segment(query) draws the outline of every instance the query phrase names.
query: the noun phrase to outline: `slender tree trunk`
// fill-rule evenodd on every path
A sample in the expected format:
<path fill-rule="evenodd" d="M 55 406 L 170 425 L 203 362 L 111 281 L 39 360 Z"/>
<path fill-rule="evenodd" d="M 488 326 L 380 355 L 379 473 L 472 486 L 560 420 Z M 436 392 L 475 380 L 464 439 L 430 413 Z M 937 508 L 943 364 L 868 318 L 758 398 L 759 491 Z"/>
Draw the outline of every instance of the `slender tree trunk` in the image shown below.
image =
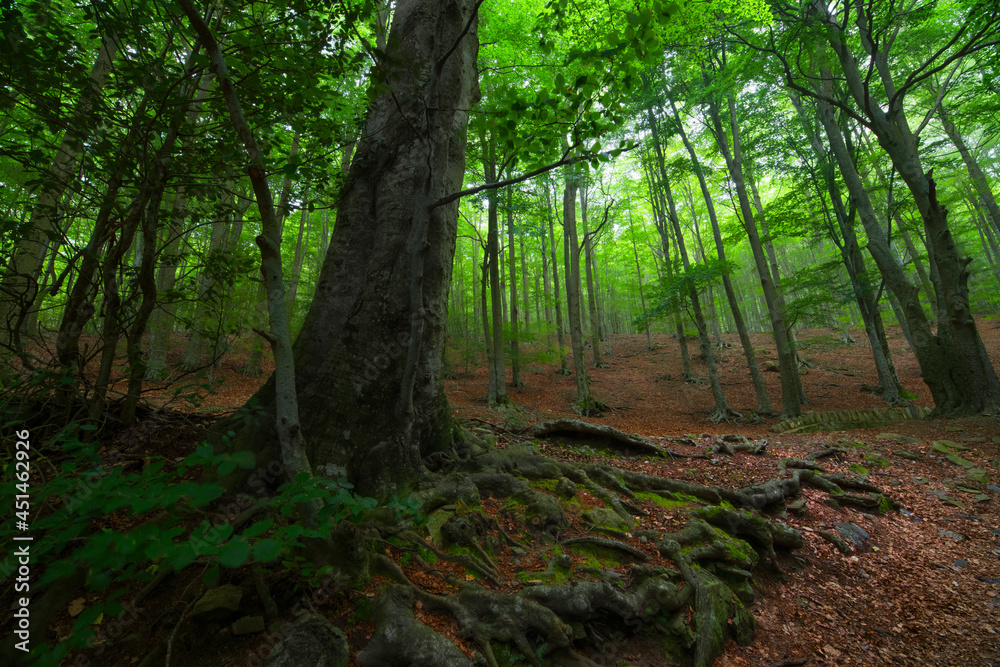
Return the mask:
<path fill-rule="evenodd" d="M 548 238 L 544 223 L 541 226 L 539 237 L 540 238 L 542 265 L 542 291 L 544 307 L 544 315 L 546 335 L 546 346 L 548 350 L 552 351 L 552 333 L 551 329 L 552 319 L 552 308 L 549 275 L 549 256 L 547 244 Z M 536 287 L 536 296 L 538 291 Z"/>
<path fill-rule="evenodd" d="M 602 358 L 600 349 L 601 343 L 601 324 L 596 305 L 595 283 L 593 275 L 593 259 L 592 240 L 589 232 L 588 215 L 588 186 L 585 180 L 583 186 L 579 188 L 581 220 L 584 234 L 584 258 L 588 300 L 589 329 L 592 347 L 593 363 L 595 368 L 602 368 L 606 366 Z"/>
<path fill-rule="evenodd" d="M 630 228 L 631 234 L 631 241 L 636 265 L 638 281 L 638 287 L 640 299 L 640 304 L 642 312 L 646 312 L 646 305 L 644 296 L 643 285 L 644 279 L 641 265 L 639 259 L 635 237 L 634 229 Z M 647 350 L 652 351 L 653 345 L 651 339 L 650 326 L 647 320 L 645 327 L 645 333 L 647 340 Z"/>
<path fill-rule="evenodd" d="M 488 223 L 487 246 L 489 258 L 492 336 L 486 341 L 488 346 L 492 345 L 491 356 L 492 361 L 487 401 L 491 406 L 509 403 L 506 388 L 506 375 L 503 342 L 504 305 L 502 301 L 503 293 L 500 274 L 499 229 L 497 198 L 500 192 L 490 192 L 488 202 Z M 496 182 L 497 178 L 495 167 L 496 162 L 494 145 L 492 136 L 487 137 L 484 130 L 482 137 L 484 161 L 484 171 L 487 182 Z"/>
<path fill-rule="evenodd" d="M 964 161 L 974 188 L 982 205 L 985 209 L 995 231 L 1000 234 L 1000 208 L 986 175 L 957 129 L 944 105 L 938 105 L 938 115 L 944 129 L 949 138 L 958 150 Z"/>
<path fill-rule="evenodd" d="M 774 282 L 756 224 L 743 175 L 741 150 L 734 101 L 731 95 L 729 101 L 730 124 L 733 132 L 732 150 L 725 130 L 722 125 L 718 106 L 714 101 L 709 103 L 708 112 L 714 128 L 717 142 L 726 162 L 737 193 L 744 224 L 764 294 L 776 347 L 781 378 L 782 394 L 782 415 L 796 417 L 800 412 L 802 390 L 796 358 L 789 340 L 789 328 L 786 322 L 781 300 Z"/>
<path fill-rule="evenodd" d="M 574 174 L 567 169 L 563 201 L 564 255 L 569 326 L 577 391 L 577 397 L 572 409 L 582 415 L 589 416 L 600 414 L 600 410 L 590 391 L 589 380 L 584 353 L 584 339 L 582 323 L 582 312 L 580 300 L 580 247 L 578 241 L 576 222 L 576 202 L 577 188 Z"/>
<path fill-rule="evenodd" d="M 553 286 L 553 296 L 556 318 L 557 341 L 559 345 L 560 371 L 561 375 L 569 375 L 566 357 L 566 348 L 561 303 L 561 296 L 556 246 L 554 232 L 554 216 L 550 190 L 546 183 L 546 200 L 548 207 L 548 228 L 551 250 Z"/>
<path fill-rule="evenodd" d="M 308 188 L 303 196 L 303 205 L 293 261 L 292 271 L 286 303 L 287 322 L 292 323 L 296 308 L 296 301 L 306 246 L 308 248 L 309 236 L 312 226 L 307 204 Z M 305 232 L 305 248 L 303 244 L 303 238 Z"/>
<path fill-rule="evenodd" d="M 758 401 L 757 413 L 763 415 L 769 415 L 775 413 L 763 380 L 752 344 L 749 337 L 732 281 L 728 273 L 724 273 L 722 281 L 741 343 Z M 700 162 L 694 149 L 683 127 L 680 116 L 672 100 L 670 106 L 678 125 L 678 130 L 684 145 L 691 159 L 708 212 L 717 251 L 720 261 L 726 262 L 725 252 L 720 229 L 714 205 Z M 662 162 L 662 152 L 657 157 Z M 655 119 L 650 111 L 651 118 Z"/>
<path fill-rule="evenodd" d="M 728 421 L 742 416 L 729 407 L 721 387 L 714 354 L 700 302 L 699 294 L 692 283 L 689 292 L 692 308 L 702 350 L 706 363 L 710 386 L 715 404 L 715 407 L 708 420 L 714 422 Z M 691 268 L 668 178 L 664 177 L 661 182 L 668 207 L 668 216 L 672 224 L 677 242 L 678 253 L 682 261 L 685 271 L 689 272 Z"/>
<path fill-rule="evenodd" d="M 0 355 L 4 357 L 26 312 L 30 311 L 38 294 L 37 282 L 31 279 L 42 262 L 44 249 L 57 217 L 59 200 L 76 172 L 76 162 L 95 123 L 91 117 L 94 105 L 100 99 L 118 47 L 117 38 L 113 33 L 105 36 L 99 49 L 87 83 L 87 90 L 82 91 L 79 105 L 67 125 L 70 129 L 65 132 L 56 151 L 41 189 L 32 208 L 27 234 L 17 242 L 10 265 L 6 269 L 0 282 Z M 5 364 L 0 364 L 0 378 L 3 377 Z"/>
<path fill-rule="evenodd" d="M 520 271 L 522 287 L 522 300 L 524 316 L 524 330 L 526 336 L 530 335 L 529 281 L 526 266 L 526 256 L 523 236 L 519 239 L 520 253 Z M 537 288 L 536 290 L 536 317 L 537 315 Z"/>
<path fill-rule="evenodd" d="M 520 365 L 518 296 L 517 289 L 516 258 L 513 217 L 512 194 L 512 188 L 508 187 L 506 192 L 507 206 L 506 205 L 509 255 L 509 269 L 508 276 L 510 283 L 510 316 L 511 338 L 510 344 L 511 356 L 512 379 L 511 386 L 519 389 L 523 388 Z"/>

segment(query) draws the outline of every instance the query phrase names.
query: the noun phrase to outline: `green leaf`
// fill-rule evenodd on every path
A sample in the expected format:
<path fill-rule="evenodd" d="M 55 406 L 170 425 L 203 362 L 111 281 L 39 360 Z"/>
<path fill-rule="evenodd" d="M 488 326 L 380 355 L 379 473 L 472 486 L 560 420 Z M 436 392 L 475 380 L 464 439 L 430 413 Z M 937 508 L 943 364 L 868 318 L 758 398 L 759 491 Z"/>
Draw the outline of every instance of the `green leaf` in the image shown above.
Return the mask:
<path fill-rule="evenodd" d="M 279 559 L 282 548 L 279 543 L 272 539 L 268 538 L 257 542 L 253 547 L 253 555 L 255 559 L 260 562 L 269 562 Z"/>
<path fill-rule="evenodd" d="M 273 519 L 267 519 L 256 522 L 243 532 L 242 534 L 244 538 L 249 538 L 259 536 L 268 530 L 273 524 Z"/>
<path fill-rule="evenodd" d="M 219 564 L 231 568 L 237 568 L 242 566 L 250 556 L 250 547 L 247 542 L 241 539 L 236 539 L 225 545 L 219 553 L 218 560 Z"/>

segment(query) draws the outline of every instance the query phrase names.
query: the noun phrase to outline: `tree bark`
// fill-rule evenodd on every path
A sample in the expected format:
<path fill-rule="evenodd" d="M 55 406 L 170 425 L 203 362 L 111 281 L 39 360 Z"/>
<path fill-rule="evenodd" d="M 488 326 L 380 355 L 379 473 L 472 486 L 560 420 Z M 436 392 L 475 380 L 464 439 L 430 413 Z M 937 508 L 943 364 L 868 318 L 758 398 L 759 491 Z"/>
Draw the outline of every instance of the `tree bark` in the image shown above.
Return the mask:
<path fill-rule="evenodd" d="M 734 182 L 736 192 L 758 275 L 764 294 L 776 347 L 782 387 L 782 414 L 785 418 L 800 415 L 802 390 L 796 358 L 789 340 L 789 328 L 785 319 L 784 309 L 768 263 L 749 199 L 743 174 L 741 150 L 733 98 L 729 96 L 730 126 L 733 132 L 731 149 L 727 133 L 721 122 L 721 114 L 717 103 L 713 100 L 708 103 L 708 113 L 714 129 L 716 141 L 726 161 L 730 175 Z"/>
<path fill-rule="evenodd" d="M 493 406 L 509 403 L 506 387 L 505 353 L 503 347 L 503 330 L 504 314 L 503 293 L 500 274 L 501 262 L 499 245 L 498 192 L 490 192 L 488 200 L 487 252 L 489 257 L 491 322 L 492 327 L 491 334 L 487 339 L 487 346 L 491 346 L 487 401 L 488 405 Z M 492 183 L 497 181 L 495 146 L 493 137 L 484 130 L 481 137 L 483 152 L 484 175 L 487 181 Z"/>
<path fill-rule="evenodd" d="M 592 347 L 593 362 L 594 368 L 602 368 L 606 366 L 602 358 L 600 349 L 602 336 L 601 327 L 601 321 L 597 311 L 594 274 L 592 241 L 588 221 L 588 200 L 589 188 L 585 179 L 582 187 L 579 188 L 581 220 L 584 234 L 584 259 L 588 301 L 589 329 Z"/>
<path fill-rule="evenodd" d="M 478 95 L 475 64 L 477 55 L 476 4 L 473 0 L 402 0 L 397 3 L 383 63 L 384 87 L 369 107 L 368 116 L 338 208 L 336 225 L 311 306 L 295 343 L 295 376 L 309 458 L 316 470 L 328 477 L 346 477 L 358 493 L 384 499 L 405 495 L 425 469 L 424 457 L 435 452 L 454 452 L 455 434 L 441 374 L 448 292 L 457 233 L 458 201 L 432 208 L 431 203 L 460 190 L 464 176 L 468 109 Z M 266 412 L 250 419 L 239 434 L 238 444 L 258 453 L 258 461 L 268 462 L 275 384 L 272 379 L 256 394 L 256 401 Z"/>
<path fill-rule="evenodd" d="M 519 389 L 523 388 L 523 381 L 521 376 L 519 338 L 519 320 L 517 286 L 517 275 L 514 226 L 512 200 L 512 187 L 506 188 L 507 201 L 506 210 L 509 256 L 509 267 L 508 276 L 510 283 L 510 315 L 511 339 L 510 343 L 511 355 L 512 379 L 511 386 Z"/>
<path fill-rule="evenodd" d="M 592 415 L 600 412 L 591 394 L 584 352 L 584 339 L 580 298 L 580 252 L 576 224 L 576 203 L 577 187 L 575 177 L 571 170 L 567 169 L 563 200 L 564 254 L 567 309 L 577 394 L 573 409 L 581 415 Z"/>
<path fill-rule="evenodd" d="M 548 211 L 548 230 L 550 243 L 553 285 L 553 298 L 556 317 L 557 340 L 559 346 L 560 372 L 563 376 L 569 374 L 566 357 L 566 348 L 562 314 L 561 299 L 557 254 L 554 231 L 554 217 L 551 193 L 548 182 L 546 184 L 546 200 Z"/>
<path fill-rule="evenodd" d="M 757 412 L 762 415 L 769 415 L 775 412 L 766 390 L 756 357 L 730 275 L 724 274 L 722 278 L 723 284 L 741 343 L 758 401 Z M 669 103 L 678 127 L 678 131 L 691 160 L 707 208 L 719 259 L 725 263 L 726 257 L 720 229 L 713 201 L 698 157 L 685 131 L 679 114 L 672 100 Z M 655 128 L 655 118 L 650 110 L 649 115 Z M 658 160 L 662 161 L 662 153 L 658 153 Z M 658 139 L 653 141 L 658 145 Z M 784 381 L 782 385 L 784 393 Z"/>

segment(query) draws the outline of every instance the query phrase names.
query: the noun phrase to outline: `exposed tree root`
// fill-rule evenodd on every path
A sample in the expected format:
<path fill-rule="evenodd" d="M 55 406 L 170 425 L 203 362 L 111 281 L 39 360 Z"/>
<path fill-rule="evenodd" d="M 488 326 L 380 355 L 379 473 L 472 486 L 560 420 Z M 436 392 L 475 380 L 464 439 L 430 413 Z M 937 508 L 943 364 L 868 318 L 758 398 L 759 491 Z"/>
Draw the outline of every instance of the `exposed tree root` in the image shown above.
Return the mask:
<path fill-rule="evenodd" d="M 727 407 L 723 409 L 716 409 L 707 417 L 707 421 L 717 424 L 722 422 L 733 423 L 742 420 L 743 416 L 742 414 L 730 408 Z"/>
<path fill-rule="evenodd" d="M 710 455 L 720 453 L 731 456 L 739 451 L 759 455 L 764 453 L 768 445 L 767 440 L 762 440 L 756 443 L 739 434 L 729 434 L 718 437 L 708 448 L 706 453 Z"/>
<path fill-rule="evenodd" d="M 526 430 L 525 434 L 531 437 L 540 438 L 547 438 L 555 435 L 574 434 L 583 434 L 591 436 L 597 436 L 608 439 L 612 443 L 625 446 L 627 448 L 645 452 L 662 453 L 662 449 L 645 438 L 636 434 L 629 434 L 605 425 L 593 424 L 579 420 L 565 419 L 537 423 Z"/>
<path fill-rule="evenodd" d="M 515 444 L 502 451 L 481 444 L 471 446 L 472 455 L 451 462 L 431 485 L 415 493 L 425 514 L 438 516 L 439 544 L 415 530 L 387 525 L 375 529 L 416 554 L 410 562 L 446 581 L 451 592 L 435 594 L 414 583 L 394 561 L 377 552 L 370 552 L 371 568 L 399 582 L 385 590 L 374 614 L 375 634 L 358 659 L 360 665 L 450 666 L 471 664 L 467 656 L 414 617 L 413 607 L 446 612 L 455 619 L 464 637 L 475 642 L 486 665 L 503 665 L 499 651 L 517 651 L 529 664 L 596 665 L 575 650 L 601 645 L 613 631 L 653 633 L 662 644 L 664 663 L 687 662 L 706 667 L 721 654 L 730 636 L 742 645 L 752 642 L 756 623 L 746 606 L 753 603 L 752 573 L 763 558 L 780 574 L 778 551 L 802 547 L 803 533 L 758 512 L 798 494 L 805 483 L 820 488 L 841 501 L 883 509 L 892 503 L 864 478 L 828 473 L 817 463 L 785 459 L 781 477 L 739 489 L 700 485 L 601 465 L 563 462 L 536 455 L 529 444 Z M 685 523 L 677 532 L 640 531 L 637 537 L 620 529 L 644 515 L 640 493 L 679 503 Z M 499 564 L 518 554 L 545 550 L 539 544 L 561 549 L 548 557 L 547 570 L 522 573 L 530 586 L 507 582 Z M 577 502 L 583 491 L 606 507 L 592 514 L 595 530 L 618 539 L 576 534 L 562 503 Z M 507 518 L 514 518 L 528 533 L 526 538 L 514 539 L 477 508 L 485 495 L 503 501 Z M 747 451 L 761 453 L 765 445 L 732 436 L 718 439 L 718 452 Z M 536 432 L 546 434 L 560 431 L 552 422 Z M 602 511 L 606 521 L 620 521 L 617 527 L 600 524 Z M 666 558 L 676 569 L 656 563 Z"/>

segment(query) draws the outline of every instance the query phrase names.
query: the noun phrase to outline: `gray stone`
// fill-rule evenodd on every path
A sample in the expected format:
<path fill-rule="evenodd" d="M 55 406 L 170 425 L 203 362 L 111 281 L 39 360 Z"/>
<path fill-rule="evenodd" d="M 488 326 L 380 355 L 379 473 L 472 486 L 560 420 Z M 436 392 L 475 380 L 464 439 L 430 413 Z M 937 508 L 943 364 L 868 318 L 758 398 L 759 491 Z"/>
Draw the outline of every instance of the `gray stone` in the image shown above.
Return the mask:
<path fill-rule="evenodd" d="M 964 559 L 959 559 L 955 561 L 954 561 L 953 565 L 960 568 L 964 568 L 968 566 L 968 561 Z"/>
<path fill-rule="evenodd" d="M 302 667 L 320 665 L 327 667 L 347 667 L 349 659 L 349 648 L 346 637 L 340 629 L 334 626 L 324 617 L 318 614 L 309 613 L 302 616 L 288 627 L 282 634 L 282 638 L 273 648 L 264 663 L 264 667 Z"/>
<path fill-rule="evenodd" d="M 949 538 L 958 542 L 966 541 L 965 537 L 952 531 L 939 530 L 939 535 Z"/>
<path fill-rule="evenodd" d="M 787 509 L 793 513 L 797 515 L 802 516 L 806 514 L 807 510 L 807 501 L 804 499 L 800 499 L 788 504 Z"/>
<path fill-rule="evenodd" d="M 961 513 L 955 513 L 955 516 L 966 520 L 983 521 L 980 517 L 973 515 Z"/>
<path fill-rule="evenodd" d="M 231 629 L 234 635 L 242 635 L 265 631 L 265 622 L 263 616 L 246 616 L 239 619 L 232 624 Z"/>
<path fill-rule="evenodd" d="M 999 494 L 1000 494 L 1000 487 L 997 486 L 992 484 L 988 484 L 986 487 L 987 489 Z"/>
<path fill-rule="evenodd" d="M 896 450 L 892 453 L 897 457 L 913 461 L 918 461 L 922 458 L 917 454 L 912 453 L 905 450 Z"/>
<path fill-rule="evenodd" d="M 208 589 L 195 605 L 190 615 L 191 621 L 202 622 L 220 621 L 231 617 L 238 612 L 243 593 L 242 589 L 237 586 L 229 584 Z"/>
<path fill-rule="evenodd" d="M 835 523 L 834 526 L 837 532 L 845 539 L 849 540 L 857 546 L 861 546 L 870 539 L 870 535 L 865 530 L 853 523 L 848 522 L 846 523 Z"/>

